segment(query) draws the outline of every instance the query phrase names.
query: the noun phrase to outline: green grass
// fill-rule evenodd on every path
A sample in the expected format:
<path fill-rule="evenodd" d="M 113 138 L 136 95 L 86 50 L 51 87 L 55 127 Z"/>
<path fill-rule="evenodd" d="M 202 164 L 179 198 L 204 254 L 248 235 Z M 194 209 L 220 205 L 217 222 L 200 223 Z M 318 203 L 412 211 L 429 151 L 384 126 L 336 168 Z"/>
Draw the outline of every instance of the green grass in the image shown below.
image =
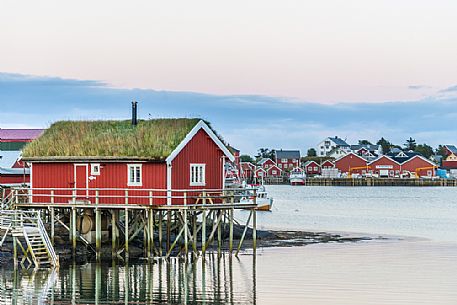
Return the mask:
<path fill-rule="evenodd" d="M 178 119 L 168 119 L 140 120 L 135 128 L 129 121 L 60 121 L 53 124 L 46 130 L 42 136 L 27 145 L 23 151 L 23 159 L 46 157 L 138 157 L 159 160 L 164 160 L 180 143 L 200 119 Z"/>

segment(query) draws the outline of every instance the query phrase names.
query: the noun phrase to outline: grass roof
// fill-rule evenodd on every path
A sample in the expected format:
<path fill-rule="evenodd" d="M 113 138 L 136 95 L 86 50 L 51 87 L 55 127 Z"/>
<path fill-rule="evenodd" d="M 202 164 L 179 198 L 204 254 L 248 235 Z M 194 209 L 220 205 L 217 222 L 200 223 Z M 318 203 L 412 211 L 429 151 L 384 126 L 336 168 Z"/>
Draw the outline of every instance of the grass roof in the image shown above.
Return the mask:
<path fill-rule="evenodd" d="M 60 121 L 53 124 L 37 139 L 27 145 L 22 152 L 24 159 L 69 158 L 78 158 L 82 157 L 101 158 L 125 157 L 158 160 L 165 160 L 197 123 L 200 119 L 181 119 L 169 119 L 139 120 L 137 126 L 132 126 L 130 120 L 120 121 Z"/>

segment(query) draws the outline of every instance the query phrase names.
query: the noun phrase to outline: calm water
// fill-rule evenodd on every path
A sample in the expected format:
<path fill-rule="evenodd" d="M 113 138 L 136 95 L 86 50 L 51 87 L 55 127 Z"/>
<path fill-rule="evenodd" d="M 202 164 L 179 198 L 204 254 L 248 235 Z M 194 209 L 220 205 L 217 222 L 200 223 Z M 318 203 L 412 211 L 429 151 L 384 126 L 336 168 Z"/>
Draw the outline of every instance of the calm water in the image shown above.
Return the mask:
<path fill-rule="evenodd" d="M 208 255 L 206 262 L 200 259 L 193 263 L 187 263 L 174 259 L 169 262 L 137 263 L 126 266 L 89 264 L 82 266 L 64 266 L 58 271 L 16 272 L 9 269 L 0 269 L 0 304 L 182 304 L 438 304 L 457 304 L 457 188 L 348 188 L 269 186 L 268 191 L 275 197 L 274 213 L 259 213 L 258 222 L 260 226 L 266 228 L 322 230 L 371 233 L 378 235 L 404 235 L 422 238 L 406 238 L 343 244 L 326 244 L 292 248 L 275 248 L 259 249 L 256 257 L 247 252 L 238 258 L 225 255 L 219 259 L 216 255 Z M 241 219 L 247 215 L 241 211 L 237 216 Z"/>

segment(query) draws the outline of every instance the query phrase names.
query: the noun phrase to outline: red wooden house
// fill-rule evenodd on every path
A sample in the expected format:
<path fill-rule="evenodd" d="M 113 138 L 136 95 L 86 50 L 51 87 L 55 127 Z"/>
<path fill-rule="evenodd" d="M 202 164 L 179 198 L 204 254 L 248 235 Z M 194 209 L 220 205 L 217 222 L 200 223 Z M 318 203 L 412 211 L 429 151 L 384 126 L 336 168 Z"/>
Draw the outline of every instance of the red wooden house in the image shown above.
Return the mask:
<path fill-rule="evenodd" d="M 383 155 L 367 164 L 369 165 L 368 173 L 376 175 L 381 178 L 390 177 L 400 177 L 401 172 L 402 168 L 401 164 L 388 156 Z"/>
<path fill-rule="evenodd" d="M 326 160 L 322 162 L 320 166 L 321 166 L 321 169 L 327 169 L 334 168 L 335 166 L 335 164 L 330 160 Z"/>
<path fill-rule="evenodd" d="M 414 173 L 419 177 L 432 177 L 436 175 L 436 171 L 437 165 L 433 162 L 420 155 L 416 155 L 402 163 L 401 168 L 402 172 L 407 172 Z"/>
<path fill-rule="evenodd" d="M 276 163 L 272 160 L 269 158 L 262 158 L 261 160 L 257 162 L 257 165 L 265 170 L 273 166 L 276 166 Z"/>
<path fill-rule="evenodd" d="M 312 176 L 319 175 L 321 172 L 321 166 L 315 161 L 310 160 L 312 161 L 307 161 L 304 166 L 306 175 L 308 176 Z"/>
<path fill-rule="evenodd" d="M 348 173 L 351 171 L 352 174 L 356 173 L 361 175 L 364 169 L 366 173 L 367 162 L 365 159 L 352 152 L 342 157 L 341 157 L 335 161 L 335 167 L 342 173 Z"/>
<path fill-rule="evenodd" d="M 254 177 L 257 178 L 263 178 L 267 177 L 267 171 L 260 167 L 256 169 L 254 173 Z"/>
<path fill-rule="evenodd" d="M 207 123 L 198 119 L 158 119 L 142 121 L 132 124 L 128 121 L 98 121 L 58 122 L 54 124 L 39 138 L 26 146 L 23 153 L 24 159 L 31 164 L 31 186 L 33 202 L 50 202 L 49 193 L 53 188 L 55 202 L 66 203 L 75 198 L 79 201 L 94 203 L 98 194 L 99 203 L 125 203 L 124 193 L 129 193 L 129 204 L 172 204 L 183 203 L 183 198 L 173 199 L 183 195 L 183 190 L 220 189 L 224 188 L 224 165 L 226 160 L 234 161 L 234 157 Z M 188 193 L 189 197 L 188 204 L 192 201 L 191 197 L 192 193 Z"/>
<path fill-rule="evenodd" d="M 280 149 L 282 150 L 276 150 L 275 153 L 275 160 L 276 164 L 280 169 L 285 170 L 291 170 L 296 167 L 300 167 L 300 151 L 296 150 L 284 150 Z"/>
<path fill-rule="evenodd" d="M 275 166 L 272 166 L 267 169 L 266 170 L 266 175 L 269 177 L 280 177 L 282 175 L 282 171 L 278 166 L 274 165 Z"/>

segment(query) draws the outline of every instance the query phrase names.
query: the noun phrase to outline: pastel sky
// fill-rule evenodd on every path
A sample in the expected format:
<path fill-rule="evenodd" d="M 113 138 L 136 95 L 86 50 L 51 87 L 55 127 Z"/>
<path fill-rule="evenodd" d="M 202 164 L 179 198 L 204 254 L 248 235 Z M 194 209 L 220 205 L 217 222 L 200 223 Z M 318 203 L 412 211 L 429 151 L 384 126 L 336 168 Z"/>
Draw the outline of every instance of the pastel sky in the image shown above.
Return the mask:
<path fill-rule="evenodd" d="M 206 0 L 184 1 L 91 1 L 87 0 L 73 1 L 50 0 L 32 1 L 3 0 L 0 5 L 0 128 L 15 127 L 46 127 L 54 120 L 128 118 L 130 100 L 139 100 L 141 118 L 158 117 L 197 116 L 210 120 L 229 143 L 252 155 L 260 147 L 306 149 L 317 144 L 323 137 L 338 135 L 352 142 L 362 139 L 376 140 L 383 136 L 399 144 L 412 135 L 419 143 L 440 144 L 457 144 L 457 59 L 457 1 L 391 0 L 336 0 L 328 1 L 284 0 L 216 1 Z"/>
<path fill-rule="evenodd" d="M 14 73 L 56 76 L 67 78 L 101 80 L 115 87 L 197 92 L 215 94 L 249 94 L 295 98 L 301 101 L 322 103 L 392 101 L 418 99 L 428 96 L 431 92 L 454 85 L 457 78 L 457 0 L 443 0 L 336 0 L 308 1 L 304 0 L 160 1 L 142 0 L 136 1 L 90 0 L 70 1 L 52 0 L 30 1 L 3 0 L 0 9 L 0 71 Z"/>

